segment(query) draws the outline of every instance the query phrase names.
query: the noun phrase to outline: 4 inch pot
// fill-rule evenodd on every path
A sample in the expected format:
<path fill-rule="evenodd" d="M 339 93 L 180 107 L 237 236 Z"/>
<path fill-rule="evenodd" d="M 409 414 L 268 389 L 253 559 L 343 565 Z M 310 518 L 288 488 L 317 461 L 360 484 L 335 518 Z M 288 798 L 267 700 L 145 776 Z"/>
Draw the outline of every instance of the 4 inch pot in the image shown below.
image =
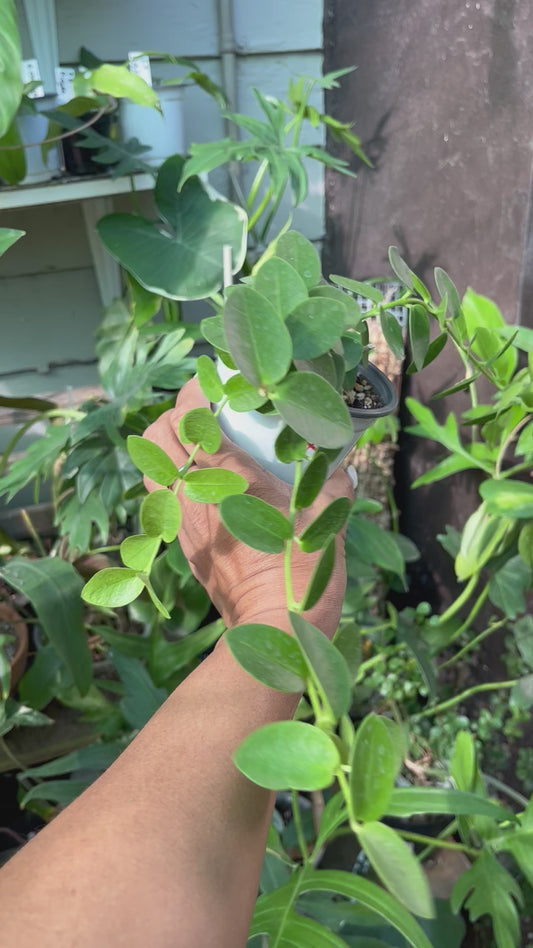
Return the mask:
<path fill-rule="evenodd" d="M 293 484 L 296 465 L 282 463 L 275 455 L 275 440 L 284 426 L 283 420 L 277 414 L 263 414 L 257 411 L 247 412 L 237 412 L 225 405 L 219 416 L 220 427 L 230 440 L 249 454 L 265 469 L 287 483 Z M 337 469 L 367 428 L 379 418 L 391 414 L 397 406 L 397 394 L 391 382 L 377 367 L 370 363 L 365 367 L 360 367 L 360 373 L 372 386 L 382 401 L 382 407 L 369 409 L 353 408 L 348 409 L 352 421 L 353 437 L 343 446 L 328 468 L 328 477 Z M 220 378 L 224 382 L 234 373 L 218 359 L 217 368 Z M 312 448 L 308 452 L 311 457 Z"/>

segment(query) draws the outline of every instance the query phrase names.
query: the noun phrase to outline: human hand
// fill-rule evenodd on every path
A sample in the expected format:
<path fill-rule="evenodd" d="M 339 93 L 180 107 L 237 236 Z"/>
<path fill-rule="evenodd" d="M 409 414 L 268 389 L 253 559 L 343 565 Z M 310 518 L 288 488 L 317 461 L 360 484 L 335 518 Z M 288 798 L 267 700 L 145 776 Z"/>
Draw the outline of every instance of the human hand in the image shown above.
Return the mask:
<path fill-rule="evenodd" d="M 287 613 L 283 554 L 266 554 L 246 546 L 232 536 L 222 524 L 216 505 L 195 503 L 179 493 L 182 509 L 182 523 L 178 536 L 194 575 L 203 586 L 228 627 L 250 622 L 274 625 L 290 631 Z M 248 492 L 288 514 L 291 487 L 265 471 L 248 455 L 223 436 L 221 448 L 214 456 L 198 450 L 192 468 L 222 467 L 240 473 L 249 483 Z M 146 430 L 145 436 L 160 446 L 179 468 L 188 461 L 193 445 L 182 445 L 177 434 L 180 420 L 184 414 L 194 408 L 208 406 L 197 380 L 193 378 L 180 392 L 174 409 L 166 412 Z M 335 566 L 327 587 L 319 602 L 304 615 L 331 639 L 337 629 L 346 582 L 343 533 L 337 537 Z M 298 533 L 333 500 L 342 496 L 353 497 L 352 485 L 344 472 L 338 470 L 325 484 L 319 496 L 311 506 L 302 511 L 297 523 Z M 303 553 L 294 545 L 291 570 L 294 594 L 297 600 L 301 599 L 308 585 L 320 553 L 308 554 Z M 160 486 L 145 478 L 145 485 L 149 491 Z"/>

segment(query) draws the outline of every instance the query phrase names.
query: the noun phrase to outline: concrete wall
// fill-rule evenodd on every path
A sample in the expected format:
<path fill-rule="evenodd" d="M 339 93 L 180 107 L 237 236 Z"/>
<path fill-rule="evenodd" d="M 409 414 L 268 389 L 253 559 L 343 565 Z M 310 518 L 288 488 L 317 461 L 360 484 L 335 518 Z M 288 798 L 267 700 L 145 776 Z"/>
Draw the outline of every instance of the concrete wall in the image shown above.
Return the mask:
<path fill-rule="evenodd" d="M 48 393 L 95 382 L 92 337 L 101 317 L 101 306 L 80 208 L 74 202 L 2 212 L 2 193 L 0 189 L 0 226 L 20 227 L 28 233 L 0 262 L 0 322 L 4 334 L 0 350 L 0 394 Z M 215 0 L 115 0 L 94 0 L 90 5 L 77 0 L 56 0 L 57 26 L 60 62 L 65 65 L 76 63 L 81 44 L 108 61 L 123 61 L 131 49 L 147 49 L 194 57 L 216 82 L 222 82 L 218 9 Z M 255 85 L 268 94 L 282 95 L 291 75 L 321 75 L 322 0 L 273 0 L 269 4 L 232 0 L 235 35 L 235 110 L 253 112 L 256 108 L 250 89 Z M 185 92 L 185 141 L 209 141 L 225 134 L 222 120 L 216 104 L 195 86 Z M 323 177 L 321 171 L 313 170 L 309 200 L 294 221 L 314 240 L 323 237 Z M 21 29 L 25 57 L 33 55 L 22 12 Z M 177 74 L 176 68 L 153 66 L 155 77 Z M 114 198 L 117 209 L 126 209 L 128 198 Z"/>

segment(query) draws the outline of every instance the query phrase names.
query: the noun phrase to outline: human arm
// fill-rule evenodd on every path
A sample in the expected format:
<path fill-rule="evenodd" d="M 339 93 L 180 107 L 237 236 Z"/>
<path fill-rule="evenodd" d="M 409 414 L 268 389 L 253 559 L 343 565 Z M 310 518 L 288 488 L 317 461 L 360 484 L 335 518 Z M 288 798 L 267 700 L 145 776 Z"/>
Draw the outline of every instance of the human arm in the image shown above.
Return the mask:
<path fill-rule="evenodd" d="M 273 803 L 273 795 L 249 782 L 234 766 L 231 755 L 247 734 L 264 724 L 293 716 L 298 697 L 269 690 L 247 675 L 233 659 L 222 639 L 214 651 L 173 693 L 112 767 L 18 854 L 0 874 L 0 901 L 11 906 L 10 915 L 3 920 L 3 937 L 18 948 L 51 948 L 149 945 L 153 948 L 238 948 L 246 943 Z M 214 506 L 193 504 L 182 497 L 183 517 L 180 540 L 191 566 L 228 624 L 260 621 L 287 629 L 282 556 L 259 553 L 242 546 L 223 529 Z M 238 470 L 250 482 L 251 491 L 282 508 L 288 505 L 289 489 L 225 442 L 218 457 L 198 454 L 195 462 L 201 466 L 217 464 Z M 201 403 L 197 384 L 190 384 L 183 389 L 174 413 L 167 413 L 147 432 L 182 466 L 189 451 L 178 442 L 175 434 L 181 413 Z M 324 597 L 308 617 L 329 636 L 335 632 L 345 583 L 341 540 L 336 568 Z M 293 568 L 296 595 L 303 593 L 317 556 L 296 554 Z M 335 475 L 307 518 L 335 496 L 351 492 L 345 475 Z"/>

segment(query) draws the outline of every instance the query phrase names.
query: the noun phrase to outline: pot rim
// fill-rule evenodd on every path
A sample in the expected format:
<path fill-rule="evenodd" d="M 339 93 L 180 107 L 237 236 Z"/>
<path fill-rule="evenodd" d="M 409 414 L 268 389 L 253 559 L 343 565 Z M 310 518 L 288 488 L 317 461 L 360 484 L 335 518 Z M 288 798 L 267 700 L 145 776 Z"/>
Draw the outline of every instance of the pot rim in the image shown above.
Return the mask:
<path fill-rule="evenodd" d="M 397 392 L 389 378 L 374 363 L 368 362 L 366 366 L 360 365 L 359 370 L 360 374 L 372 384 L 379 382 L 380 395 L 384 396 L 383 388 L 388 392 L 388 398 L 380 408 L 360 408 L 352 406 L 347 406 L 350 416 L 354 418 L 365 418 L 376 419 L 390 414 L 396 410 L 399 401 Z"/>

